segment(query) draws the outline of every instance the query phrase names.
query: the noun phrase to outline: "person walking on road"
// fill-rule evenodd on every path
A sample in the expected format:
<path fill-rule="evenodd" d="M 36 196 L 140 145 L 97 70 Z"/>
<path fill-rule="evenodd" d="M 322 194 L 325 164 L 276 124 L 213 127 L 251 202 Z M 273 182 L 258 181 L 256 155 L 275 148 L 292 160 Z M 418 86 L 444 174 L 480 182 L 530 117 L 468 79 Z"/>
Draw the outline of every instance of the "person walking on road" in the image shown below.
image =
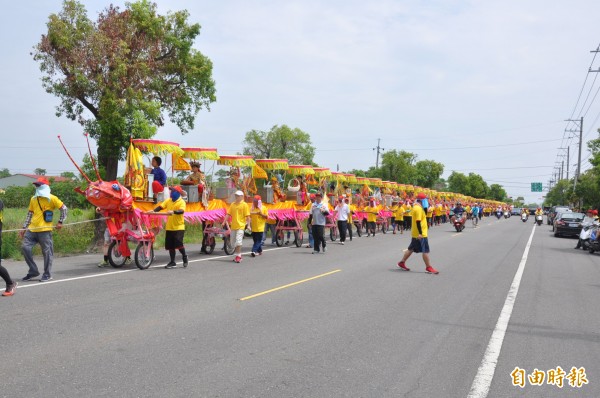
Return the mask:
<path fill-rule="evenodd" d="M 235 202 L 231 204 L 227 213 L 231 220 L 231 222 L 226 221 L 226 226 L 230 228 L 230 238 L 234 244 L 235 247 L 234 252 L 235 256 L 233 261 L 237 263 L 242 263 L 242 246 L 245 227 L 250 224 L 250 209 L 248 205 L 244 200 L 244 193 L 239 190 L 235 192 Z"/>
<path fill-rule="evenodd" d="M 405 271 L 410 271 L 410 270 L 405 263 L 412 254 L 413 253 L 422 253 L 423 258 L 426 268 L 426 272 L 432 274 L 440 274 L 437 270 L 431 266 L 429 255 L 430 250 L 428 242 L 428 229 L 426 215 L 422 207 L 421 202 L 425 197 L 425 193 L 421 193 L 417 196 L 417 200 L 413 204 L 411 211 L 411 220 L 412 224 L 411 233 L 412 238 L 409 246 L 402 259 L 398 264 L 399 268 Z"/>
<path fill-rule="evenodd" d="M 12 280 L 7 269 L 1 265 L 2 257 L 1 249 L 2 243 L 3 214 L 4 204 L 2 200 L 0 200 L 0 277 L 5 281 L 6 285 L 5 291 L 2 294 L 2 296 L 10 296 L 14 295 L 18 283 Z"/>
<path fill-rule="evenodd" d="M 28 274 L 21 280 L 26 281 L 32 281 L 40 275 L 38 268 L 33 258 L 33 248 L 36 244 L 40 244 L 44 260 L 44 272 L 39 282 L 44 282 L 52 280 L 53 247 L 52 230 L 54 228 L 59 232 L 67 216 L 67 208 L 59 198 L 51 194 L 49 182 L 45 177 L 40 177 L 33 183 L 37 189 L 34 195 L 30 200 L 27 216 L 22 229 L 19 235 L 23 239 L 22 248 L 22 252 L 29 269 Z M 55 227 L 53 225 L 53 220 L 54 210 L 60 210 L 60 214 L 58 222 Z"/>
<path fill-rule="evenodd" d="M 322 252 L 325 253 L 326 249 L 326 244 L 324 236 L 324 232 L 326 223 L 326 217 L 329 213 L 328 206 L 322 203 L 322 193 L 316 193 L 315 202 L 312 204 L 308 221 L 308 225 L 312 230 L 314 244 L 312 254 L 319 254 L 322 246 Z"/>
<path fill-rule="evenodd" d="M 350 214 L 350 209 L 347 203 L 345 202 L 343 197 L 340 197 L 337 205 L 335 209 L 337 213 L 337 224 L 340 235 L 340 244 L 343 245 L 345 244 L 347 230 L 348 228 L 348 221 Z"/>
<path fill-rule="evenodd" d="M 268 216 L 268 209 L 262 205 L 261 195 L 254 195 L 253 203 L 250 214 L 251 221 L 250 221 L 253 244 L 251 255 L 253 258 L 257 255 L 262 255 L 262 244 L 265 226 Z"/>
<path fill-rule="evenodd" d="M 170 190 L 170 198 L 160 203 L 153 211 L 157 213 L 164 209 L 168 211 L 161 214 L 168 214 L 167 222 L 165 229 L 166 233 L 165 238 L 165 249 L 169 251 L 170 259 L 169 263 L 164 267 L 167 269 L 173 269 L 177 266 L 175 261 L 176 249 L 181 253 L 183 261 L 183 266 L 185 269 L 188 265 L 188 257 L 185 250 L 184 243 L 185 225 L 184 216 L 186 205 L 180 194 L 184 191 L 178 186 Z"/>

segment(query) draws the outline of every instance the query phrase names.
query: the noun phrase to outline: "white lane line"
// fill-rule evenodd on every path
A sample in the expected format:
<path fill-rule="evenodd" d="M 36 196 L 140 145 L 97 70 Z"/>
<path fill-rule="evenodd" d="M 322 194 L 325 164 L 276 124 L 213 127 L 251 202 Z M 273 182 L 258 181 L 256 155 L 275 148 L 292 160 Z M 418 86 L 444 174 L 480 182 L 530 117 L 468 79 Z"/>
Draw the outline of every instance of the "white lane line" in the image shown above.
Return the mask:
<path fill-rule="evenodd" d="M 144 271 L 137 268 L 127 270 L 113 271 L 102 273 L 83 276 L 49 281 L 47 282 L 39 282 L 35 283 L 27 282 L 22 282 L 18 280 L 19 284 L 16 290 L 20 290 L 25 288 L 38 287 L 49 285 L 57 283 L 67 282 L 98 277 L 108 276 L 138 271 Z M 193 260 L 190 260 L 189 263 L 207 261 L 216 259 L 232 257 L 234 255 L 224 255 L 222 256 L 217 256 Z M 265 249 L 264 252 L 285 249 L 290 247 L 279 247 L 277 248 Z M 166 263 L 162 264 L 149 267 L 150 268 L 159 268 L 164 267 Z M 244 255 L 250 254 L 250 251 L 245 253 L 241 253 Z M 4 291 L 6 289 L 1 289 L 0 291 Z M 181 265 L 181 262 L 177 263 Z"/>
<path fill-rule="evenodd" d="M 467 398 L 483 398 L 487 397 L 493 378 L 505 335 L 516 299 L 530 248 L 536 228 L 534 226 L 528 241 L 520 263 L 510 288 L 495 328 L 490 339 L 483 358 L 473 382 Z"/>

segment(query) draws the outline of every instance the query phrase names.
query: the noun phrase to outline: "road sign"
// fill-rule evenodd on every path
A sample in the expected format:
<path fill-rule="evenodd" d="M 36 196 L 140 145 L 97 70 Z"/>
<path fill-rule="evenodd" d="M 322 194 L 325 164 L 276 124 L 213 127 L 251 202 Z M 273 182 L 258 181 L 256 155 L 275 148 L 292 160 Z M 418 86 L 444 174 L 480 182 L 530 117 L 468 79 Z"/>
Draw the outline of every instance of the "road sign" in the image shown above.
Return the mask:
<path fill-rule="evenodd" d="M 531 192 L 541 192 L 543 191 L 542 187 L 542 183 L 540 182 L 532 182 L 531 185 Z"/>

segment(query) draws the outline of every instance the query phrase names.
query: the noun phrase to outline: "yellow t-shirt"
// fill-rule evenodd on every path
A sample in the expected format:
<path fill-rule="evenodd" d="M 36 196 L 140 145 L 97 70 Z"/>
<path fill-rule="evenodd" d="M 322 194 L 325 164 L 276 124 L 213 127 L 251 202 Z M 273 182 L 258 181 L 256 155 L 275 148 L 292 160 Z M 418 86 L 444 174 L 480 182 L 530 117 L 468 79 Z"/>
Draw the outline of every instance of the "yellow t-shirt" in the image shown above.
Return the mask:
<path fill-rule="evenodd" d="M 404 218 L 404 214 L 405 210 L 404 205 L 401 205 L 400 207 L 399 205 L 394 214 L 394 218 L 399 221 L 402 221 Z"/>
<path fill-rule="evenodd" d="M 184 214 L 174 214 L 168 216 L 166 225 L 165 230 L 172 231 L 185 230 Z M 171 198 L 169 198 L 158 205 L 165 210 L 169 211 L 184 210 L 184 212 L 186 208 L 186 204 L 184 200 L 180 198 L 173 202 Z"/>
<path fill-rule="evenodd" d="M 234 202 L 230 206 L 227 214 L 231 216 L 231 222 L 230 226 L 232 230 L 242 230 L 245 228 L 246 222 L 247 217 L 250 216 L 250 208 L 246 202 L 243 201 L 238 204 Z"/>
<path fill-rule="evenodd" d="M 436 218 L 442 215 L 442 213 L 443 209 L 441 204 L 437 205 L 436 205 L 434 210 Z"/>
<path fill-rule="evenodd" d="M 411 236 L 414 238 L 418 238 L 419 234 L 417 226 L 417 222 L 421 222 L 422 237 L 427 237 L 428 230 L 425 212 L 421 206 L 416 205 L 412 207 L 411 213 L 412 221 Z"/>
<path fill-rule="evenodd" d="M 52 230 L 53 223 L 44 221 L 43 212 L 49 210 L 54 211 L 63 206 L 63 203 L 57 196 L 50 194 L 50 200 L 44 197 L 31 197 L 28 210 L 32 212 L 33 214 L 30 225 L 28 227 L 29 231 L 34 232 L 46 232 Z M 39 200 L 39 206 L 38 203 L 38 198 Z"/>
<path fill-rule="evenodd" d="M 427 213 L 426 217 L 428 218 L 432 218 L 433 216 L 434 211 L 433 207 L 428 207 Z"/>
<path fill-rule="evenodd" d="M 377 216 L 377 212 L 378 214 L 380 209 L 379 206 L 375 206 L 371 207 L 372 206 L 368 206 L 364 208 L 364 211 L 367 212 L 367 222 L 376 222 Z"/>
<path fill-rule="evenodd" d="M 404 204 L 405 212 L 405 216 L 411 216 L 412 205 L 408 204 L 406 204 L 405 206 Z"/>
<path fill-rule="evenodd" d="M 251 232 L 264 232 L 266 221 L 267 221 L 268 211 L 266 207 L 262 206 L 260 210 L 256 209 L 250 212 L 251 220 Z"/>

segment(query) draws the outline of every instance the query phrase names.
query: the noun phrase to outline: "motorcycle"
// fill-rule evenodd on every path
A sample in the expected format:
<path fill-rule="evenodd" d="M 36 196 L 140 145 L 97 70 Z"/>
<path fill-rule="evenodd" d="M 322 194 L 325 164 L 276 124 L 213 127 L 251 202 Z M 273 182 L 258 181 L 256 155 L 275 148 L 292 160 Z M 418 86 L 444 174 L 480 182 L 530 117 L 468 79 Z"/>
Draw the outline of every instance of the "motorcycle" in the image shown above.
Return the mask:
<path fill-rule="evenodd" d="M 589 239 L 586 240 L 586 244 L 588 252 L 592 254 L 597 251 L 600 251 L 600 240 L 599 242 L 600 234 L 598 233 L 598 229 L 591 228 L 589 229 L 591 232 L 589 236 Z M 582 247 L 584 247 L 583 245 L 582 243 Z"/>
<path fill-rule="evenodd" d="M 590 242 L 593 234 L 595 239 L 599 226 L 597 222 L 592 223 L 588 223 L 582 224 L 582 229 L 579 236 L 579 241 L 577 246 L 582 248 L 583 250 L 587 250 L 591 253 L 597 250 L 590 250 L 591 246 Z"/>
<path fill-rule="evenodd" d="M 524 213 L 522 213 L 521 218 L 521 219 L 523 222 L 527 222 L 528 220 L 528 214 Z"/>
<path fill-rule="evenodd" d="M 504 218 L 507 219 L 510 217 L 510 211 L 506 210 L 504 212 Z"/>
<path fill-rule="evenodd" d="M 496 210 L 496 216 L 498 220 L 500 220 L 502 216 L 502 211 L 498 210 L 497 212 Z"/>
<path fill-rule="evenodd" d="M 465 228 L 465 226 L 466 218 L 464 214 L 458 217 L 456 216 L 455 215 L 452 219 L 453 224 L 457 232 L 462 232 Z"/>
<path fill-rule="evenodd" d="M 535 217 L 535 221 L 539 227 L 540 226 L 541 226 L 543 222 L 543 216 L 541 215 L 536 215 Z"/>

